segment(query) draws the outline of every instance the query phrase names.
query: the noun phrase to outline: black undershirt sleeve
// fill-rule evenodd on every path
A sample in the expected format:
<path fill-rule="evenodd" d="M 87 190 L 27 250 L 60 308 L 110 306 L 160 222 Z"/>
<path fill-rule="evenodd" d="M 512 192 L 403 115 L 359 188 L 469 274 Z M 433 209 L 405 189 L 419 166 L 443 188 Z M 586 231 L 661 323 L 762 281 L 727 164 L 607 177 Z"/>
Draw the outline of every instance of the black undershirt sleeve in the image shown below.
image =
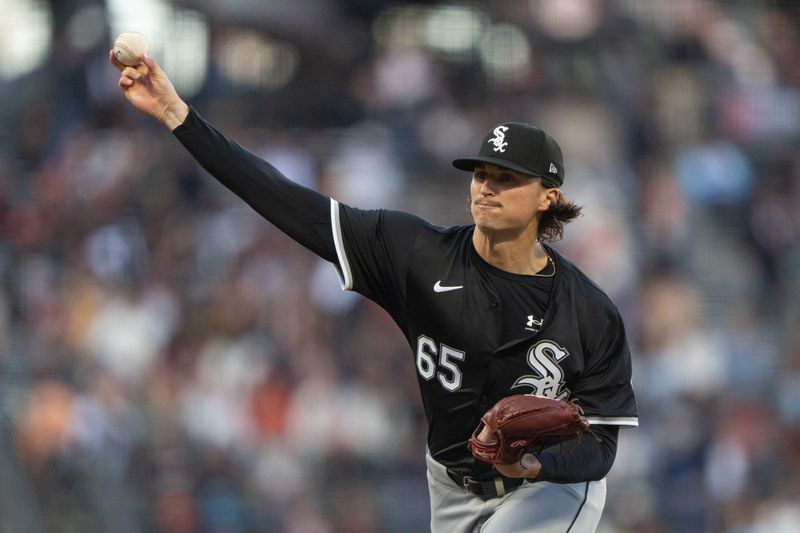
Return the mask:
<path fill-rule="evenodd" d="M 585 434 L 578 439 L 549 447 L 536 455 L 543 466 L 536 481 L 548 481 L 556 483 L 568 483 L 598 480 L 606 476 L 613 464 L 616 453 L 619 426 L 604 426 L 592 426 L 591 430 L 594 435 Z"/>
<path fill-rule="evenodd" d="M 331 202 L 329 198 L 317 192 L 302 186 L 288 179 L 273 166 L 238 144 L 228 139 L 202 118 L 192 109 L 183 124 L 173 130 L 173 134 L 201 165 L 214 177 L 253 208 L 261 215 L 290 237 L 324 259 L 332 262 L 336 261 L 336 251 L 331 229 Z"/>

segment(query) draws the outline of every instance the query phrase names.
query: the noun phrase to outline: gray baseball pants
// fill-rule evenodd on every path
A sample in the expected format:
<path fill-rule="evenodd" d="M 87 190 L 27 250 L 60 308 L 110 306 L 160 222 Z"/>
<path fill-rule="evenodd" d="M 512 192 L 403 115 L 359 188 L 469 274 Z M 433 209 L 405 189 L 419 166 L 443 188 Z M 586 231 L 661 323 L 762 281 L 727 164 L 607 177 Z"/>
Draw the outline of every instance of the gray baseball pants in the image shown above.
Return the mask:
<path fill-rule="evenodd" d="M 449 477 L 445 467 L 426 454 L 427 474 L 431 506 L 431 533 L 592 533 L 597 528 L 605 502 L 606 494 L 606 480 L 568 484 L 558 484 L 547 482 L 525 482 L 518 488 L 501 497 L 484 500 L 460 487 Z"/>

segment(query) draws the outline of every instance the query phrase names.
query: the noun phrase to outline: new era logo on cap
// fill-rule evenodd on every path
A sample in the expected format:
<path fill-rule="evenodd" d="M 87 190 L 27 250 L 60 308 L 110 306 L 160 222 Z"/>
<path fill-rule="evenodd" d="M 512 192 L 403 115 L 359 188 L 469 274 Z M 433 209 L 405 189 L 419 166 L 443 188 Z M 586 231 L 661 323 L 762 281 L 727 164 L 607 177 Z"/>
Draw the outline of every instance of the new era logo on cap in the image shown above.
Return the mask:
<path fill-rule="evenodd" d="M 482 163 L 492 164 L 545 179 L 548 185 L 558 187 L 563 184 L 564 177 L 563 156 L 558 143 L 544 131 L 530 124 L 514 122 L 506 122 L 493 128 L 484 138 L 477 157 L 456 159 L 452 164 L 457 168 L 468 171 L 474 170 L 475 166 Z"/>

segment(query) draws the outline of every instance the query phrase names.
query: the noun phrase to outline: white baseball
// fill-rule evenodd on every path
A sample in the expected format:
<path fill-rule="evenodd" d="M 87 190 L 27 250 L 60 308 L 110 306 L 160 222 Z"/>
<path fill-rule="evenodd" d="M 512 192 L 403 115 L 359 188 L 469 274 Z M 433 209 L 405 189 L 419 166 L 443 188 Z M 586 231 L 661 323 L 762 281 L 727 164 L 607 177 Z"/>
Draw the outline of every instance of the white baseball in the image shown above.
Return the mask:
<path fill-rule="evenodd" d="M 124 32 L 117 37 L 114 44 L 113 52 L 116 59 L 121 63 L 128 66 L 133 66 L 138 63 L 140 54 L 147 54 L 149 50 L 149 43 L 146 37 L 140 33 L 136 32 Z"/>

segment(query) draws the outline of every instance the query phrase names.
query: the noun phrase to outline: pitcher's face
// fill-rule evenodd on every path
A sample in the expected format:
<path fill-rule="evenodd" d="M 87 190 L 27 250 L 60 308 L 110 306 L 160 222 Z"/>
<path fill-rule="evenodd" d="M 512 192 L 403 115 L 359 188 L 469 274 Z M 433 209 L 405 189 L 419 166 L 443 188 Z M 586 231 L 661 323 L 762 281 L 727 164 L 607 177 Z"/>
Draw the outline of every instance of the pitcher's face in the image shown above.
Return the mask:
<path fill-rule="evenodd" d="M 488 232 L 504 231 L 523 232 L 531 227 L 535 230 L 538 226 L 538 213 L 547 210 L 552 200 L 552 195 L 548 196 L 548 191 L 553 190 L 544 186 L 539 178 L 491 164 L 482 164 L 475 167 L 470 188 L 470 211 L 477 228 Z"/>

